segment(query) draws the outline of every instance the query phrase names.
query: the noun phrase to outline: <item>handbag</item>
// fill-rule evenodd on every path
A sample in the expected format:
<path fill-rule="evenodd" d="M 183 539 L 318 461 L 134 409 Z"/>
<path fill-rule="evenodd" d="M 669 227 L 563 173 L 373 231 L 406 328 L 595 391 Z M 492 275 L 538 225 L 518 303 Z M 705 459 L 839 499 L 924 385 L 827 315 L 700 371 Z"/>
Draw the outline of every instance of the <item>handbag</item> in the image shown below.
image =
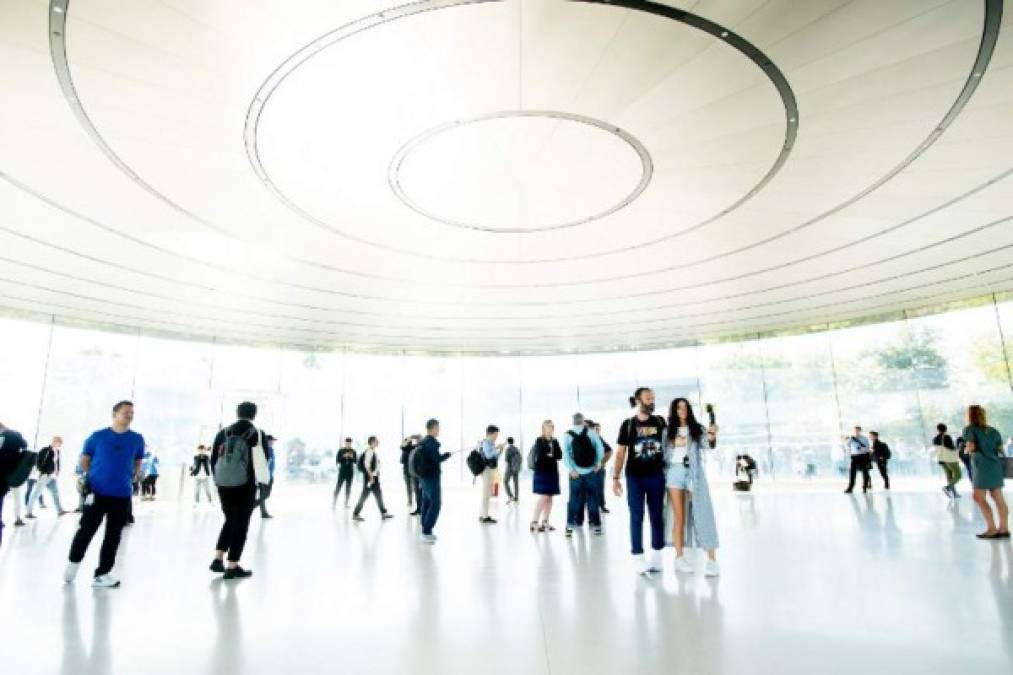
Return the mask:
<path fill-rule="evenodd" d="M 1008 456 L 1003 458 L 1005 464 L 1004 473 L 1004 477 L 1013 479 L 1013 457 Z"/>

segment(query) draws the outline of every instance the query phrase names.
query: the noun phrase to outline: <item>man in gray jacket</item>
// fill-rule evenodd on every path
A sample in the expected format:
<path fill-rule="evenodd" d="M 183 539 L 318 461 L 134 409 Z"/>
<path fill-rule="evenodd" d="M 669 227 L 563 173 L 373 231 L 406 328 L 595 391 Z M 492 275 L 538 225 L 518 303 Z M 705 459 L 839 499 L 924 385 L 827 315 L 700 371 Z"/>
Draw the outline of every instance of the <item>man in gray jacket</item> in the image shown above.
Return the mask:
<path fill-rule="evenodd" d="M 519 498 L 519 474 L 521 470 L 523 461 L 521 451 L 515 446 L 513 437 L 508 437 L 507 442 L 507 446 L 504 453 L 505 467 L 504 476 L 503 480 L 508 499 L 507 503 L 517 503 Z M 511 490 L 511 482 L 514 486 Z"/>

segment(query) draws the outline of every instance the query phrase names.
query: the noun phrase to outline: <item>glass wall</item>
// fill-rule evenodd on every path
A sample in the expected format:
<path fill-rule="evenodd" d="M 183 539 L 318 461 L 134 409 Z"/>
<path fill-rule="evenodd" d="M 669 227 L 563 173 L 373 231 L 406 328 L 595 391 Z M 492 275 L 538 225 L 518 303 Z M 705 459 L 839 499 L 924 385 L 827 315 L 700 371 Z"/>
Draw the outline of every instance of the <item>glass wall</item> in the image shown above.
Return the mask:
<path fill-rule="evenodd" d="M 555 420 L 557 434 L 563 434 L 576 410 L 603 424 L 605 436 L 613 443 L 620 423 L 630 412 L 627 399 L 639 384 L 655 387 L 661 414 L 673 396 L 687 396 L 702 412 L 705 404 L 715 405 L 722 440 L 709 468 L 714 474 L 731 475 L 736 454 L 747 452 L 758 461 L 762 479 L 788 480 L 839 477 L 846 467 L 840 438 L 855 424 L 878 431 L 893 450 L 895 473 L 918 476 L 935 470 L 926 448 L 938 421 L 959 432 L 967 403 L 985 404 L 994 426 L 1013 437 L 1013 344 L 1013 297 L 969 303 L 942 313 L 905 315 L 890 321 L 799 334 L 768 336 L 654 351 L 552 356 L 465 358 L 261 348 L 115 332 L 48 319 L 0 318 L 0 420 L 42 446 L 53 434 L 63 435 L 70 460 L 90 432 L 107 424 L 111 406 L 120 399 L 136 400 L 135 426 L 167 467 L 183 468 L 198 443 L 208 443 L 220 425 L 231 421 L 237 403 L 247 398 L 259 403 L 259 424 L 277 437 L 279 479 L 324 482 L 334 474 L 334 453 L 346 436 L 361 448 L 368 436 L 377 435 L 387 467 L 398 467 L 398 445 L 407 434 L 422 433 L 428 417 L 440 419 L 444 449 L 455 451 L 471 449 L 489 424 L 496 424 L 523 449 L 529 447 L 545 419 Z M 448 480 L 467 480 L 461 452 L 445 467 Z"/>

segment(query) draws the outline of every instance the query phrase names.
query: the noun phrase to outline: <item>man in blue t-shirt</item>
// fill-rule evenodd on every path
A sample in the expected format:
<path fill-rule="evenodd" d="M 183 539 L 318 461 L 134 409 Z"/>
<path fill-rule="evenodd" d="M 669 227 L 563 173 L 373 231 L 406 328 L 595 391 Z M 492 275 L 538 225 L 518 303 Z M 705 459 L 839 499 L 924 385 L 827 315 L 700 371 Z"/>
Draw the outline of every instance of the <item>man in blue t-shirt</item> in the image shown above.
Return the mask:
<path fill-rule="evenodd" d="M 64 577 L 66 583 L 72 583 L 89 545 L 102 522 L 106 519 L 106 528 L 100 552 L 99 565 L 94 572 L 93 587 L 117 587 L 121 583 L 111 575 L 122 531 L 130 515 L 133 477 L 138 474 L 144 454 L 144 440 L 141 435 L 129 429 L 134 413 L 133 404 L 129 401 L 121 401 L 112 408 L 112 426 L 95 432 L 86 440 L 81 458 L 81 466 L 91 494 L 86 502 L 78 530 L 73 540 Z"/>

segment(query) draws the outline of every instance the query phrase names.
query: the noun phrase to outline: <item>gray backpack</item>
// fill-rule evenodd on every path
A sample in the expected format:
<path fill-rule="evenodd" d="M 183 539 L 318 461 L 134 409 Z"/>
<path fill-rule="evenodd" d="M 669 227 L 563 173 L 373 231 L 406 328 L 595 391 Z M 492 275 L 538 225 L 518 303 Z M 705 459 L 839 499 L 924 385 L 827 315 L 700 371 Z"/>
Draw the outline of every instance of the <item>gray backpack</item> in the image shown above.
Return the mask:
<path fill-rule="evenodd" d="M 251 465 L 251 448 L 245 436 L 239 435 L 231 435 L 226 428 L 223 442 L 220 447 L 214 470 L 214 477 L 216 485 L 222 487 L 236 487 L 244 485 L 250 481 Z M 258 434 L 257 430 L 253 428 L 253 433 Z"/>

